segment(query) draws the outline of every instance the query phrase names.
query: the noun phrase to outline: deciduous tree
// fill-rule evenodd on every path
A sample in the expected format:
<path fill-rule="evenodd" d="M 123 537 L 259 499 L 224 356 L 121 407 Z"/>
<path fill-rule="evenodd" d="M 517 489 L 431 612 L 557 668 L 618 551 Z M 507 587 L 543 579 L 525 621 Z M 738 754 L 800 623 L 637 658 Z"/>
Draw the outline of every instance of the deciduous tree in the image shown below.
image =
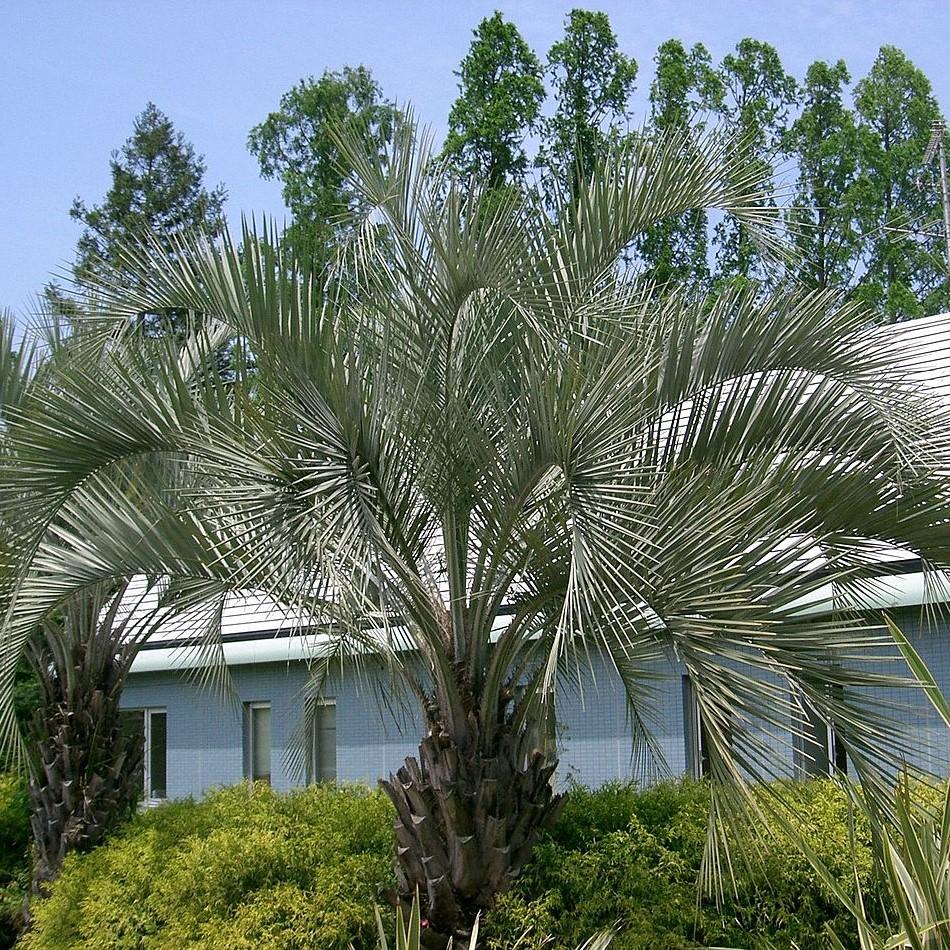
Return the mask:
<path fill-rule="evenodd" d="M 802 111 L 783 138 L 783 151 L 796 165 L 798 174 L 794 196 L 786 215 L 797 256 L 795 262 L 795 274 L 807 287 L 848 289 L 857 278 L 860 237 L 855 228 L 853 200 L 858 160 L 858 138 L 854 114 L 844 100 L 844 88 L 851 80 L 843 59 L 834 64 L 818 61 L 809 66 L 802 92 Z"/>
<path fill-rule="evenodd" d="M 769 44 L 746 37 L 737 44 L 735 52 L 724 57 L 718 72 L 724 91 L 720 112 L 736 137 L 737 146 L 748 152 L 750 160 L 757 161 L 767 168 L 773 165 L 786 127 L 790 108 L 796 103 L 797 87 L 794 78 L 784 70 L 778 52 Z M 750 234 L 733 218 L 726 216 L 715 228 L 715 242 L 717 246 L 716 273 L 718 278 L 740 277 L 746 279 L 762 276 L 760 254 Z"/>
<path fill-rule="evenodd" d="M 700 43 L 688 50 L 679 40 L 672 39 L 661 44 L 655 57 L 656 75 L 650 87 L 650 130 L 655 133 L 673 132 L 685 136 L 691 129 L 702 130 L 711 114 L 720 108 L 723 95 L 722 80 L 712 64 L 709 51 Z M 703 285 L 709 278 L 708 251 L 708 218 L 704 209 L 693 209 L 676 218 L 666 219 L 644 233 L 638 243 L 637 252 L 647 276 L 663 287 L 674 281 L 681 284 Z M 689 138 L 684 138 L 684 144 L 690 148 Z"/>
<path fill-rule="evenodd" d="M 544 141 L 538 160 L 539 164 L 545 165 L 569 190 L 575 190 L 580 179 L 590 174 L 610 141 L 617 143 L 630 118 L 630 98 L 635 88 L 637 62 L 621 52 L 607 14 L 575 8 L 568 15 L 563 38 L 553 45 L 548 54 L 548 67 L 555 100 L 555 113 L 543 123 Z"/>
<path fill-rule="evenodd" d="M 923 173 L 922 162 L 934 122 L 941 116 L 928 79 L 897 47 L 883 45 L 868 75 L 855 85 L 855 103 L 858 116 L 858 179 L 852 191 L 855 217 L 863 237 L 863 276 L 858 293 L 888 322 L 922 314 L 935 313 L 950 306 L 946 284 L 946 269 L 933 254 L 934 240 L 925 236 L 939 226 L 941 218 L 938 184 L 932 175 Z"/>
<path fill-rule="evenodd" d="M 324 264 L 340 223 L 349 213 L 357 211 L 358 194 L 347 182 L 351 171 L 336 143 L 333 131 L 345 125 L 358 129 L 365 139 L 369 150 L 378 152 L 384 149 L 401 117 L 401 112 L 392 102 L 384 98 L 379 85 L 365 66 L 345 67 L 339 72 L 326 71 L 319 79 L 309 78 L 302 80 L 281 97 L 279 108 L 249 132 L 248 147 L 259 162 L 263 178 L 280 180 L 284 201 L 294 217 L 286 234 L 300 261 L 316 268 Z"/>
<path fill-rule="evenodd" d="M 506 21 L 499 11 L 483 20 L 474 31 L 474 39 L 456 74 L 459 78 L 459 95 L 452 106 L 449 116 L 449 130 L 442 153 L 453 163 L 459 175 L 477 178 L 494 189 L 519 180 L 527 168 L 528 160 L 524 150 L 524 140 L 535 127 L 545 95 L 542 66 L 513 23 Z"/>

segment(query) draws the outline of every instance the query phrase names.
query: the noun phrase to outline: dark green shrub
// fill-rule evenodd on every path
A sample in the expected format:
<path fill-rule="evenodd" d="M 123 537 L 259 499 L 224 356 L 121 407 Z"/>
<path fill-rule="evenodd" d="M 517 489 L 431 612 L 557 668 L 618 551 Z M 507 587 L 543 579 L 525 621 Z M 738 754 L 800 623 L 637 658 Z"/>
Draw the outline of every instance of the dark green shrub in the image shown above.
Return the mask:
<path fill-rule="evenodd" d="M 77 948 L 168 948 L 221 948 L 346 948 L 350 942 L 370 947 L 375 931 L 373 908 L 382 888 L 391 886 L 392 812 L 383 795 L 363 789 L 316 786 L 288 795 L 242 785 L 216 792 L 201 803 L 179 802 L 141 813 L 111 842 L 86 856 L 70 856 L 50 898 L 34 906 L 35 926 L 21 944 L 30 950 Z"/>
<path fill-rule="evenodd" d="M 536 857 L 512 892 L 502 897 L 485 921 L 490 947 L 503 950 L 520 939 L 519 950 L 540 950 L 547 935 L 554 936 L 554 946 L 572 946 L 599 929 L 618 923 L 621 930 L 613 946 L 621 950 L 713 946 L 748 947 L 821 947 L 827 945 L 823 927 L 829 923 L 846 943 L 854 938 L 854 921 L 820 882 L 789 836 L 776 827 L 733 843 L 735 893 L 729 893 L 718 908 L 712 901 L 697 905 L 697 874 L 705 846 L 709 802 L 708 789 L 702 783 L 668 783 L 642 792 L 617 784 L 596 792 L 575 788 L 560 820 L 538 847 Z M 783 785 L 782 797 L 794 805 L 794 822 L 837 878 L 853 891 L 853 872 L 847 799 L 830 781 Z M 859 848 L 858 864 L 866 894 L 872 891 L 870 848 Z M 866 824 L 855 827 L 856 839 L 866 842 L 869 834 Z"/>
<path fill-rule="evenodd" d="M 30 875 L 30 846 L 31 836 L 29 802 L 25 781 L 19 774 L 3 771 L 0 775 L 0 948 L 12 947 L 15 942 L 24 899 L 29 885 Z"/>

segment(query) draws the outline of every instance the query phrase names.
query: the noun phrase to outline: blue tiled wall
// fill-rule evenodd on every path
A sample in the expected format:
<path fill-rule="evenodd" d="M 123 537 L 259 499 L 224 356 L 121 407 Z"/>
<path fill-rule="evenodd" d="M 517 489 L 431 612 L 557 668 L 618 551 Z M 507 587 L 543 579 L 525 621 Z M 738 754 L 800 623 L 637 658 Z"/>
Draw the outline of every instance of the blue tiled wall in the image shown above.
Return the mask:
<path fill-rule="evenodd" d="M 154 706 L 167 708 L 167 784 L 169 797 L 200 796 L 210 788 L 239 781 L 243 774 L 242 702 L 269 701 L 272 705 L 272 784 L 283 790 L 299 781 L 287 768 L 287 752 L 302 721 L 307 670 L 302 662 L 281 662 L 232 667 L 232 678 L 238 696 L 229 701 L 217 699 L 180 673 L 144 673 L 131 676 L 122 700 L 126 708 Z M 618 681 L 600 660 L 593 660 L 591 674 L 562 683 L 558 696 L 559 781 L 576 780 L 596 787 L 611 779 L 645 778 L 635 773 L 624 700 Z M 370 662 L 358 676 L 332 673 L 322 694 L 337 701 L 337 768 L 340 781 L 362 781 L 370 784 L 399 766 L 405 757 L 415 753 L 422 729 L 418 715 L 411 707 L 383 709 L 377 697 L 384 679 Z M 672 774 L 682 774 L 686 768 L 681 671 L 667 663 L 656 668 L 664 677 L 655 686 L 649 703 L 659 744 Z M 947 733 L 919 691 L 908 689 L 890 697 L 905 704 L 895 715 L 913 725 L 923 747 L 914 760 L 936 774 L 950 772 L 950 749 Z M 922 628 L 920 611 L 908 609 L 897 616 L 946 692 L 950 695 L 950 639 L 944 631 Z M 791 769 L 790 735 L 777 735 L 768 740 Z"/>

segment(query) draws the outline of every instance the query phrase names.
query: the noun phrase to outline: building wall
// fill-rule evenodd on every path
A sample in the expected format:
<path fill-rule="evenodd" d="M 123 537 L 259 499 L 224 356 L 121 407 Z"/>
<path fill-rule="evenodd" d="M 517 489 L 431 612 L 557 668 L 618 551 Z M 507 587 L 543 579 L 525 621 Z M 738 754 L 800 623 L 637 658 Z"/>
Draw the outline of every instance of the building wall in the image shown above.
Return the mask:
<path fill-rule="evenodd" d="M 132 675 L 123 695 L 124 708 L 161 707 L 167 709 L 167 787 L 169 797 L 200 796 L 215 786 L 235 783 L 244 776 L 243 702 L 271 702 L 272 785 L 284 790 L 303 780 L 289 768 L 291 751 L 300 734 L 308 676 L 306 664 L 296 661 L 236 666 L 230 670 L 237 695 L 228 700 L 217 698 L 181 673 L 155 672 Z M 374 783 L 416 752 L 422 728 L 418 714 L 408 704 L 393 700 L 380 667 L 368 662 L 355 674 L 332 673 L 322 695 L 336 700 L 337 780 Z M 563 681 L 558 693 L 559 783 L 574 780 L 595 787 L 614 779 L 648 781 L 651 775 L 635 771 L 625 704 L 619 682 L 601 661 L 595 659 L 588 674 Z M 654 670 L 661 675 L 650 701 L 656 735 L 669 769 L 676 776 L 687 769 L 682 672 L 671 664 L 661 664 Z M 919 690 L 888 690 L 889 700 L 901 703 L 894 716 L 909 726 L 922 747 L 910 757 L 916 763 L 937 774 L 950 773 L 950 745 L 946 731 Z M 946 693 L 950 696 L 950 642 L 945 633 L 921 623 L 920 610 L 907 609 L 896 615 Z M 766 737 L 791 774 L 791 731 Z M 882 661 L 879 668 L 895 671 Z M 391 701 L 380 703 L 383 694 Z"/>

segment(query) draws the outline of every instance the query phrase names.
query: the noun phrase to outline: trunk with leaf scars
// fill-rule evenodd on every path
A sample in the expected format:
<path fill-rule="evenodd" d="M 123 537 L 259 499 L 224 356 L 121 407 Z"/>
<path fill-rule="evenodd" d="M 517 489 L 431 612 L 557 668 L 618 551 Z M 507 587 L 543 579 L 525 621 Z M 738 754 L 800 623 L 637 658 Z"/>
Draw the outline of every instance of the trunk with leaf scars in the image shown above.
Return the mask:
<path fill-rule="evenodd" d="M 127 672 L 135 655 L 137 638 L 115 622 L 115 605 L 103 614 L 107 594 L 80 598 L 67 609 L 64 621 L 46 623 L 29 644 L 28 659 L 40 685 L 40 703 L 25 728 L 35 858 L 32 893 L 42 895 L 59 873 L 68 852 L 93 849 L 133 811 L 142 794 L 143 736 L 124 728 L 120 699 Z"/>
<path fill-rule="evenodd" d="M 502 714 L 489 735 L 479 734 L 476 713 L 468 716 L 467 735 L 460 740 L 448 734 L 433 704 L 427 712 L 429 735 L 421 742 L 418 759 L 410 756 L 398 771 L 380 783 L 396 807 L 397 875 L 399 898 L 408 909 L 418 888 L 428 926 L 424 932 L 426 946 L 444 947 L 450 938 L 466 939 L 478 913 L 511 885 L 531 856 L 537 833 L 556 818 L 563 800 L 550 783 L 558 762 L 537 745 L 532 729 L 514 730 L 511 716 Z"/>
<path fill-rule="evenodd" d="M 57 877 L 66 854 L 72 851 L 86 851 L 98 845 L 134 808 L 142 793 L 138 778 L 141 773 L 143 749 L 142 736 L 123 733 L 118 702 L 118 690 L 91 683 L 80 704 L 74 701 L 46 704 L 35 713 L 29 729 L 33 767 L 28 787 L 32 811 L 31 821 L 35 850 L 33 892 L 42 895 L 47 884 Z"/>

